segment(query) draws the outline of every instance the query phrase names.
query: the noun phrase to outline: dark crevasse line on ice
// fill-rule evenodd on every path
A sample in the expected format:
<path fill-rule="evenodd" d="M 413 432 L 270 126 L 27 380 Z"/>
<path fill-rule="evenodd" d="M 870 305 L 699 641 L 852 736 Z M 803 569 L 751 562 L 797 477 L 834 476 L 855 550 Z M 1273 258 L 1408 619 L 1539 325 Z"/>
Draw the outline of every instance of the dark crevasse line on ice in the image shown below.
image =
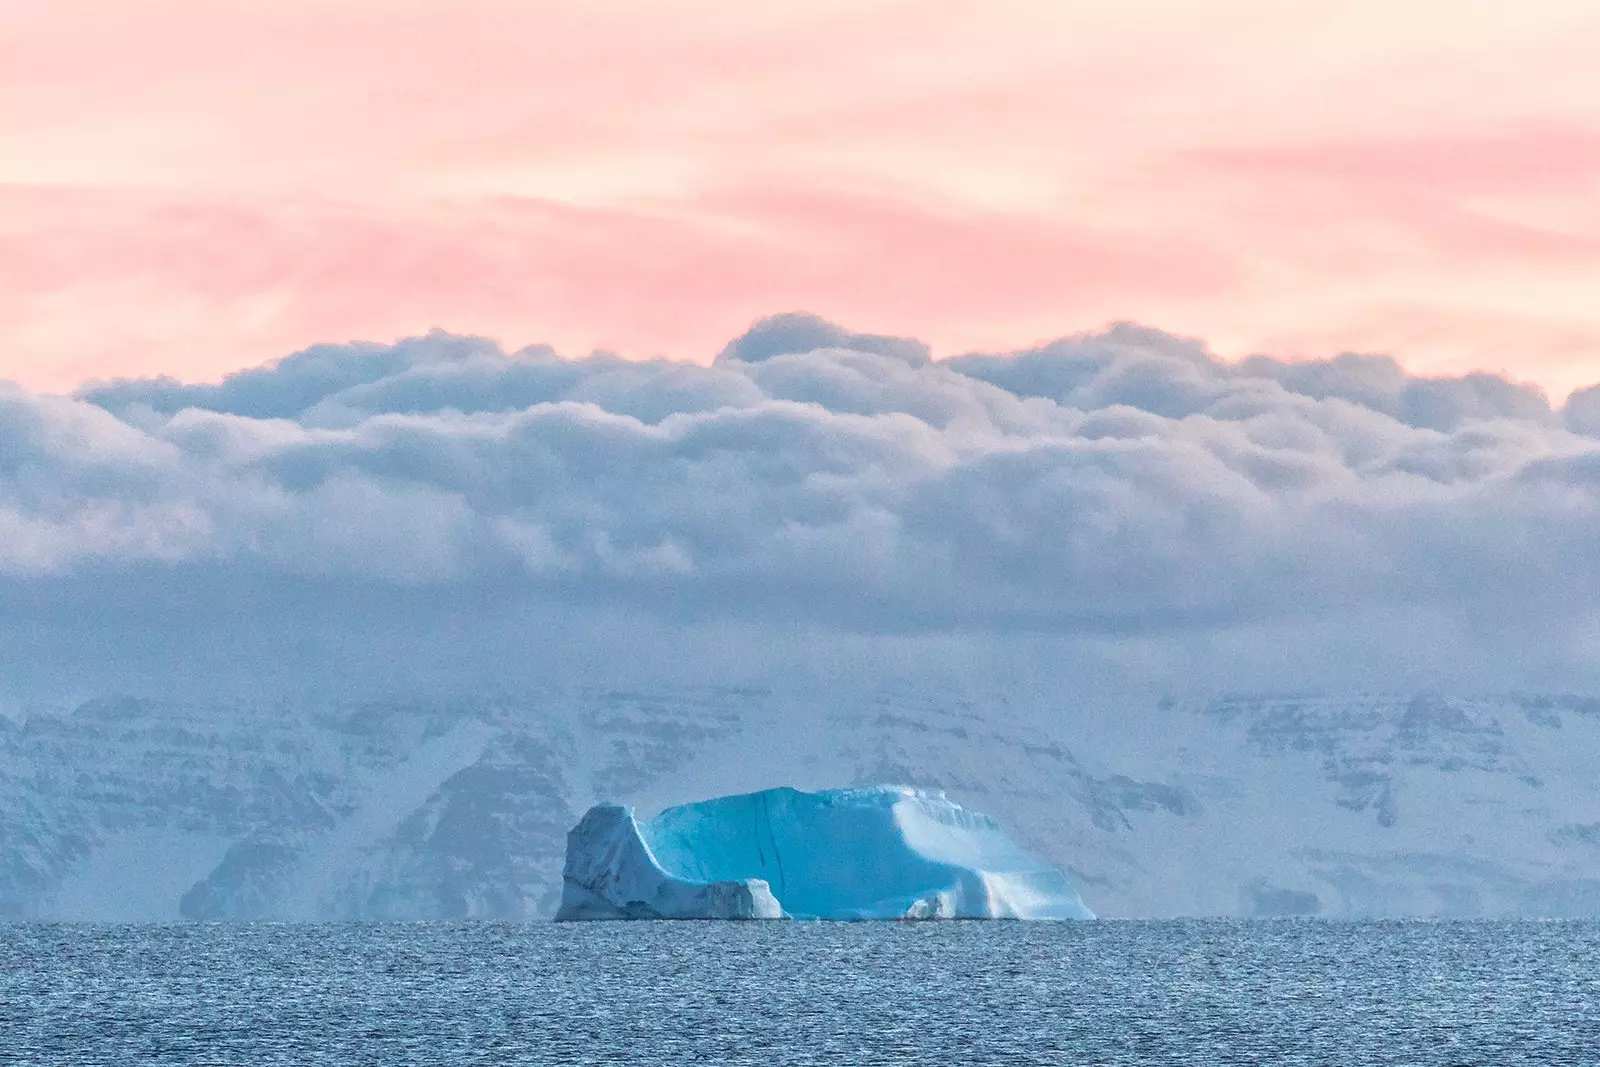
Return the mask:
<path fill-rule="evenodd" d="M 762 809 L 766 816 L 767 830 L 767 835 L 774 859 L 774 863 L 777 869 L 779 882 L 778 899 L 781 905 L 786 893 L 786 881 L 780 852 L 776 842 L 775 834 L 773 830 L 770 809 L 770 799 L 766 793 L 761 794 Z"/>
<path fill-rule="evenodd" d="M 786 888 L 786 882 L 780 853 L 775 838 L 770 810 L 770 798 L 764 793 L 755 795 L 752 809 L 753 837 L 757 848 L 758 862 L 764 873 L 766 868 L 766 851 L 761 844 L 763 815 L 766 823 L 766 839 L 773 856 L 773 862 L 778 874 L 777 897 L 781 904 Z"/>
<path fill-rule="evenodd" d="M 757 794 L 754 798 L 751 806 L 752 818 L 752 839 L 756 842 L 758 864 L 764 873 L 766 866 L 765 852 L 760 843 L 761 839 L 760 829 L 761 813 L 764 807 L 765 795 Z"/>

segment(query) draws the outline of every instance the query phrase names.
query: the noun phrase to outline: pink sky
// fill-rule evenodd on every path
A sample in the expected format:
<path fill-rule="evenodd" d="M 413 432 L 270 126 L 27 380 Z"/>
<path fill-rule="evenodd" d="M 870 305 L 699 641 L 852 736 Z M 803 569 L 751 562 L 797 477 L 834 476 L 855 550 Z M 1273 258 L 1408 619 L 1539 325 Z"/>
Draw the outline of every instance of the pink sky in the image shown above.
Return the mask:
<path fill-rule="evenodd" d="M 89 378 L 158 373 L 205 379 L 323 340 L 386 339 L 439 327 L 522 343 L 704 360 L 758 314 L 805 308 L 865 330 L 916 334 L 941 352 L 1012 347 L 1126 318 L 1206 338 L 1224 355 L 1387 351 L 1420 372 L 1490 369 L 1543 383 L 1555 396 L 1600 378 L 1600 15 L 1594 0 L 1132 0 L 762 2 L 275 0 L 0 0 L 0 376 L 61 390 Z"/>

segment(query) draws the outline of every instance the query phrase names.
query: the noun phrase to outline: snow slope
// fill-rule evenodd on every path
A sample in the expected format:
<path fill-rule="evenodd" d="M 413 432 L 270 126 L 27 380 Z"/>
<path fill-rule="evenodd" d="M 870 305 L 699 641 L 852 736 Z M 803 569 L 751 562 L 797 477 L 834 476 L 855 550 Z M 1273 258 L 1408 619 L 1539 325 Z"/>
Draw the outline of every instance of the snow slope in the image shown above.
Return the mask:
<path fill-rule="evenodd" d="M 592 804 L 611 799 L 648 814 L 701 797 L 751 792 L 782 784 L 808 789 L 891 781 L 934 790 L 993 817 L 1023 851 L 1064 872 L 1097 915 L 1600 915 L 1600 702 L 1576 697 L 1305 696 L 1217 700 L 1104 712 L 1054 705 L 1048 696 L 897 684 L 869 692 L 785 692 L 749 689 L 557 690 L 439 703 L 220 706 L 114 699 L 0 717 L 0 918 L 399 918 L 551 916 L 559 902 L 565 833 Z"/>

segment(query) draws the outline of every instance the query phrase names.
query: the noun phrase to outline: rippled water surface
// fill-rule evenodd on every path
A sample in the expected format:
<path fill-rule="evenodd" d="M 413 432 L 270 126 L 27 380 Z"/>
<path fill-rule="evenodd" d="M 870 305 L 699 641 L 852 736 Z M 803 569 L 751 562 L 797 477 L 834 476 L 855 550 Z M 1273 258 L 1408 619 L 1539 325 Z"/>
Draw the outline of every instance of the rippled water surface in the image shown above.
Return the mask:
<path fill-rule="evenodd" d="M 1074 924 L 552 924 L 0 926 L 0 1064 L 891 1064 L 1024 1063 L 1099 1064 L 1600 1064 L 1600 923 L 1354 923 L 1099 922 Z"/>

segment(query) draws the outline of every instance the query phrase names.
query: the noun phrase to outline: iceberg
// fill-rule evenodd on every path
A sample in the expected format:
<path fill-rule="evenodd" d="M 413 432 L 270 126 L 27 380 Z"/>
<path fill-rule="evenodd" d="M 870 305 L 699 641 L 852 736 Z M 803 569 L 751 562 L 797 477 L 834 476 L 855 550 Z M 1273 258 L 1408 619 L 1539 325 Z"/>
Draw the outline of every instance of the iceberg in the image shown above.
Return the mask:
<path fill-rule="evenodd" d="M 891 786 L 805 791 L 782 787 L 666 808 L 653 819 L 641 821 L 626 807 L 608 803 L 592 807 L 568 834 L 562 898 L 556 921 L 623 919 L 1093 919 L 1067 877 L 1016 847 L 990 818 L 949 801 L 941 791 Z"/>

